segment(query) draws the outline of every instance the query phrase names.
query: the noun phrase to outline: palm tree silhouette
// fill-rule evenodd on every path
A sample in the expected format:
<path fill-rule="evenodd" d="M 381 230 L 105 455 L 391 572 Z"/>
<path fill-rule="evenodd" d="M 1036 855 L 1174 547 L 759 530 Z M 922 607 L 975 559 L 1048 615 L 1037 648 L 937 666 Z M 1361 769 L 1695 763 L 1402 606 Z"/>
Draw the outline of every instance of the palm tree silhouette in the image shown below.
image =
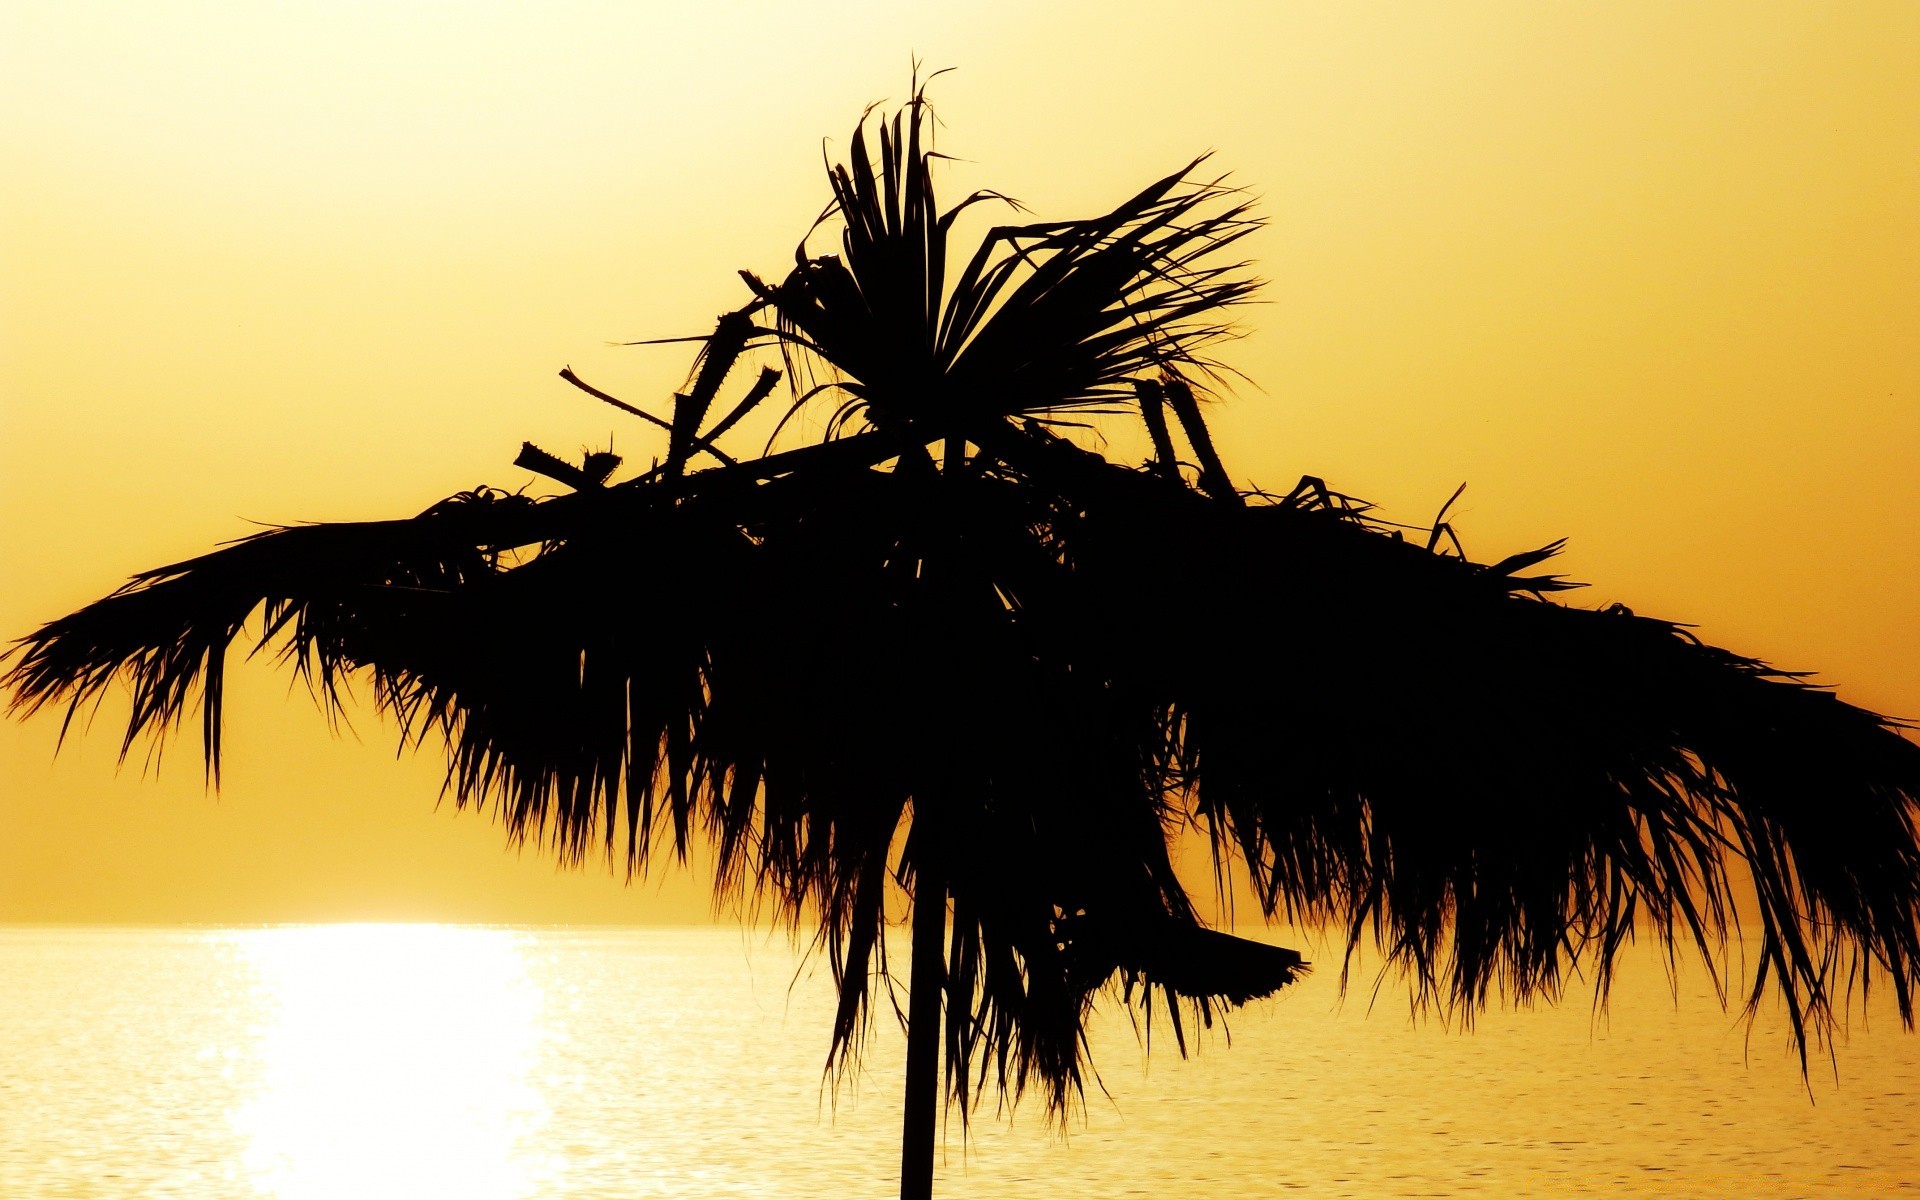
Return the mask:
<path fill-rule="evenodd" d="M 1095 219 L 994 228 L 955 273 L 947 259 L 955 216 L 991 193 L 936 207 L 922 91 L 896 114 L 857 126 L 846 163 L 829 171 L 842 255 L 800 252 L 778 284 L 743 273 L 751 298 L 717 322 L 667 420 L 581 386 L 668 429 L 665 458 L 616 485 L 610 453 L 573 465 L 528 444 L 518 462 L 573 489 L 547 500 L 479 488 L 403 520 L 280 527 L 158 570 L 21 640 L 7 676 L 16 713 L 64 703 L 68 719 L 121 677 L 133 694 L 123 751 L 200 711 L 209 777 L 217 783 L 225 653 L 259 612 L 258 637 L 335 709 L 345 677 L 364 672 L 407 739 L 444 738 L 452 794 L 572 860 L 603 850 L 638 871 L 705 836 L 716 849 L 718 895 L 767 899 L 829 959 L 839 993 L 828 1067 L 857 1057 L 887 966 L 889 912 L 911 911 L 902 1197 L 930 1196 L 937 1111 L 1035 1087 L 1062 1114 L 1082 1089 L 1090 1007 L 1109 988 L 1173 1028 L 1278 990 L 1305 967 L 1298 953 L 1206 929 L 1172 869 L 1169 841 L 1194 824 L 1209 835 L 1216 866 L 1246 870 L 1267 913 L 1376 940 L 1425 1002 L 1469 1014 L 1493 996 L 1554 995 L 1568 970 L 1590 966 L 1602 986 L 1637 922 L 1712 961 L 1744 910 L 1757 914 L 1761 948 L 1747 1003 L 1783 997 L 1804 1062 L 1856 985 L 1888 979 L 1909 1026 L 1920 969 L 1920 752 L 1892 721 L 1626 608 L 1578 609 L 1547 599 L 1569 583 L 1533 572 L 1559 545 L 1476 564 L 1435 530 L 1421 543 L 1311 479 L 1285 497 L 1237 491 L 1209 438 L 1194 380 L 1211 377 L 1201 352 L 1254 282 L 1221 252 L 1257 224 L 1238 195 L 1188 166 Z M 824 396 L 837 404 L 817 443 L 737 460 L 717 440 L 774 393 L 783 372 L 768 367 L 714 420 L 726 378 L 753 348 L 777 348 L 798 407 Z M 1144 465 L 1117 464 L 1056 434 L 1092 412 L 1138 416 L 1154 448 Z"/>

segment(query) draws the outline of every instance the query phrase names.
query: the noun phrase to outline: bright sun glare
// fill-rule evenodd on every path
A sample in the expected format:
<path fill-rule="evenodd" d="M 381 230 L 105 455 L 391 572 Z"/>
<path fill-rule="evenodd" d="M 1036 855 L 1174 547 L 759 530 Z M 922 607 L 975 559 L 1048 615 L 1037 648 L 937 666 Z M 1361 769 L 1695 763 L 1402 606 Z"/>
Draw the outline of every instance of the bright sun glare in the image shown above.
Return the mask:
<path fill-rule="evenodd" d="M 252 930 L 231 934 L 262 988 L 262 1088 L 233 1117 L 247 1145 L 245 1164 L 263 1194 L 279 1200 L 462 1198 L 466 1200 L 511 1200 L 534 1193 L 546 1169 L 537 1141 L 547 1116 L 535 1076 L 540 1047 L 540 990 L 527 978 L 522 937 L 508 930 L 430 925 L 369 924 Z"/>

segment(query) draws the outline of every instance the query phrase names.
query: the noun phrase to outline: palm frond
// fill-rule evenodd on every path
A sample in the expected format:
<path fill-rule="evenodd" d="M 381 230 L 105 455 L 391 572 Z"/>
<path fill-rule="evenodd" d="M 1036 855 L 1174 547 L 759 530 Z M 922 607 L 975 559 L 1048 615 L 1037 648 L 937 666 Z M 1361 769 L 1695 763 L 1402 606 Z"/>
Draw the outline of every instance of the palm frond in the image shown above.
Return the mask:
<path fill-rule="evenodd" d="M 12 689 L 11 712 L 27 716 L 51 704 L 66 704 L 65 731 L 81 706 L 96 701 L 116 678 L 125 678 L 131 692 L 131 712 L 121 747 L 123 757 L 144 734 L 157 738 L 179 723 L 198 698 L 208 777 L 218 780 L 226 652 L 256 611 L 265 610 L 261 646 L 318 610 L 349 611 L 377 591 L 415 596 L 453 589 L 492 574 L 499 568 L 498 550 L 539 540 L 534 502 L 522 497 L 484 488 L 450 498 L 411 520 L 297 526 L 267 530 L 202 557 L 142 572 L 115 593 L 36 631 L 16 644 L 4 682 Z M 337 659 L 296 656 L 295 666 L 312 668 L 324 699 L 333 699 Z"/>
<path fill-rule="evenodd" d="M 1132 397 L 1131 377 L 1196 360 L 1199 348 L 1229 332 L 1222 311 L 1248 298 L 1256 286 L 1242 264 L 1217 262 L 1218 253 L 1259 226 L 1245 202 L 1219 180 L 1192 180 L 1199 161 L 1158 181 L 1110 212 L 1088 220 L 1001 227 L 989 232 L 950 285 L 948 240 L 959 213 L 975 204 L 1004 197 L 979 191 L 944 212 L 937 207 L 923 130 L 927 104 L 917 92 L 912 103 L 879 126 L 876 156 L 863 119 L 850 144 L 849 164 L 831 170 L 835 214 L 842 223 L 842 257 L 796 254 L 796 267 L 781 284 L 758 293 L 775 312 L 782 335 L 832 366 L 878 425 L 927 427 L 929 440 L 956 431 L 970 438 L 978 424 L 1017 416 L 1047 418 L 1078 409 L 1119 410 Z"/>
<path fill-rule="evenodd" d="M 1287 504 L 1164 503 L 1161 482 L 1111 468 L 1081 467 L 1085 521 L 1070 532 L 1074 558 L 1096 581 L 1085 604 L 1116 642 L 1125 628 L 1160 628 L 1166 636 L 1132 655 L 1132 683 L 1162 706 L 1195 813 L 1215 826 L 1220 851 L 1245 857 L 1271 913 L 1347 931 L 1350 951 L 1370 932 L 1426 1001 L 1468 1018 L 1496 992 L 1518 999 L 1557 992 L 1566 971 L 1590 965 L 1604 988 L 1616 954 L 1643 916 L 1671 949 L 1677 937 L 1710 956 L 1746 912 L 1759 919 L 1760 955 L 1748 989 L 1750 1009 L 1776 984 L 1803 1052 L 1830 1027 L 1836 996 L 1884 978 L 1909 1022 L 1920 973 L 1920 751 L 1895 722 L 1845 703 L 1801 677 L 1699 642 L 1681 627 L 1619 609 L 1582 610 L 1544 599 L 1564 581 L 1520 574 L 1550 557 L 1558 544 L 1485 566 L 1419 547 L 1347 510 Z"/>

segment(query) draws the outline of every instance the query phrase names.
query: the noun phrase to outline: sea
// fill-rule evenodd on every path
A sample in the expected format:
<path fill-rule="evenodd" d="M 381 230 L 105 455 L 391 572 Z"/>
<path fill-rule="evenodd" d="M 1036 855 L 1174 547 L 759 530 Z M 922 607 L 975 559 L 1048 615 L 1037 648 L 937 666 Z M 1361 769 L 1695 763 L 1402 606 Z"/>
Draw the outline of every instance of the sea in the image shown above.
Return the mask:
<path fill-rule="evenodd" d="M 0 927 L 0 1198 L 7 1200 L 561 1200 L 872 1197 L 895 1195 L 903 1040 L 884 997 L 860 1071 L 834 1085 L 823 1073 L 834 998 L 826 966 L 779 934 L 722 927 L 610 929 L 371 924 L 219 928 Z M 1751 1025 L 1721 1007 L 1707 972 L 1686 968 L 1672 981 L 1656 948 L 1630 950 L 1604 1014 L 1577 985 L 1557 1005 L 1485 1012 L 1469 1028 L 1412 1012 L 1404 988 L 1363 961 L 1341 988 L 1339 947 L 1308 947 L 1318 969 L 1278 997 L 1240 1009 L 1180 1052 L 1162 1019 L 1147 1033 L 1116 995 L 1101 1010 L 1089 1038 L 1098 1079 L 1066 1122 L 1051 1121 L 1038 1098 L 945 1118 L 934 1194 L 941 1198 L 1220 1197 L 1920 1197 L 1920 1043 L 1879 995 L 1803 1073 L 1780 1013 L 1765 1006 Z"/>

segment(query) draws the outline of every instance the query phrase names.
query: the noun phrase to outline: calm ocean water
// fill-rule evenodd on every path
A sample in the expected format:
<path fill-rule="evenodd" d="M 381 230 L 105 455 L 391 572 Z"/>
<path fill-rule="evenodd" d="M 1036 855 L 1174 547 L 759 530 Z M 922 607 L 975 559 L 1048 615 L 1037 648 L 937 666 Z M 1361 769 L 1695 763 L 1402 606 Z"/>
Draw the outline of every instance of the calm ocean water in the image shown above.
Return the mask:
<path fill-rule="evenodd" d="M 0 927 L 0 1198 L 596 1200 L 617 1197 L 887 1197 L 895 1186 L 900 1036 L 889 1025 L 877 1031 L 864 1076 L 836 1097 L 821 1086 L 831 998 L 823 967 L 809 975 L 783 940 L 726 929 L 585 931 L 429 926 L 319 926 L 226 930 Z M 1184 1062 L 1162 1038 L 1147 1057 L 1121 1011 L 1094 1031 L 1103 1085 L 1063 1138 L 1029 1105 L 1007 1119 L 983 1110 L 967 1137 L 949 1124 L 940 1197 L 1395 1197 L 1436 1196 L 1859 1197 L 1920 1194 L 1920 1040 L 1878 1009 L 1805 1085 L 1777 1022 L 1762 1021 L 1751 1037 L 1690 977 L 1675 1006 L 1654 955 L 1629 961 L 1607 1020 L 1596 1024 L 1583 997 L 1553 1009 L 1488 1014 L 1469 1035 L 1414 1023 L 1390 987 L 1369 1015 L 1363 987 L 1339 1005 L 1332 965 L 1279 999 L 1242 1011 Z"/>

